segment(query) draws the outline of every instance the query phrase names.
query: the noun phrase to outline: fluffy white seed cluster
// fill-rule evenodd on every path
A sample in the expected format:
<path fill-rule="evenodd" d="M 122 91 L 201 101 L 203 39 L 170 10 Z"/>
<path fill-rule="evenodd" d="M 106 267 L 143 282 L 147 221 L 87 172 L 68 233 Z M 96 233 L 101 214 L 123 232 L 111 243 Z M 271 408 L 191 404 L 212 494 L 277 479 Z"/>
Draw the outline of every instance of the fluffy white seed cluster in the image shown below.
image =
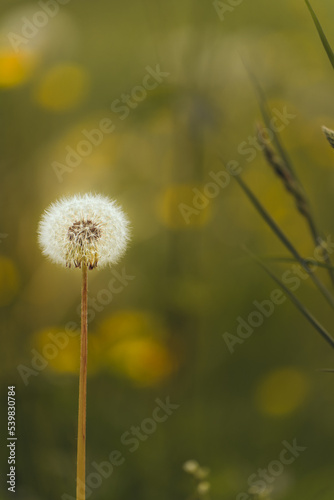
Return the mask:
<path fill-rule="evenodd" d="M 115 201 L 101 195 L 88 193 L 83 195 L 77 195 L 67 198 L 63 198 L 50 205 L 43 215 L 38 228 L 39 242 L 44 255 L 50 258 L 53 262 L 70 268 L 73 267 L 80 268 L 83 263 L 90 269 L 116 263 L 124 253 L 129 239 L 129 222 L 125 214 Z"/>

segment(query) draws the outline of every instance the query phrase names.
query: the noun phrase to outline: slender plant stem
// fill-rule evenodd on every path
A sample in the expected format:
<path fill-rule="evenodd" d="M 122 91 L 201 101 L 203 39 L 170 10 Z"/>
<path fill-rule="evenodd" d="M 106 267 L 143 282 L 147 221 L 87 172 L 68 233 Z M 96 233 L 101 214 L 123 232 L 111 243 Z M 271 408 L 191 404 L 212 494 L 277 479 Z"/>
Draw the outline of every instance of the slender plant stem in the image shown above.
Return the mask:
<path fill-rule="evenodd" d="M 323 239 L 317 227 L 312 213 L 311 206 L 301 182 L 298 177 L 290 159 L 284 148 L 278 135 L 272 127 L 272 116 L 268 104 L 265 93 L 255 75 L 250 69 L 247 64 L 243 61 L 243 63 L 258 97 L 258 101 L 261 113 L 265 124 L 273 133 L 273 142 L 280 157 L 300 188 L 304 200 L 307 207 L 307 209 L 303 214 L 309 227 L 311 235 L 316 246 L 322 245 Z M 328 56 L 334 68 L 334 54 L 323 32 L 320 24 L 310 4 L 309 0 L 305 0 L 312 16 Z M 328 267 L 328 272 L 333 286 L 334 288 L 334 271 L 331 267 L 331 261 L 330 256 L 326 248 L 323 246 L 323 254 L 324 260 Z"/>
<path fill-rule="evenodd" d="M 310 267 L 309 263 L 302 257 L 285 234 L 276 223 L 244 181 L 242 180 L 240 176 L 235 176 L 234 178 L 252 203 L 253 205 L 275 234 L 290 252 L 295 259 L 299 262 L 303 269 L 307 272 L 311 279 L 326 299 L 333 309 L 334 307 L 334 298 L 330 292 Z"/>
<path fill-rule="evenodd" d="M 311 324 L 320 334 L 331 347 L 334 348 L 334 339 L 328 332 L 317 320 L 303 304 L 299 300 L 291 291 L 288 287 L 283 284 L 260 259 L 253 254 L 246 248 L 247 253 L 257 262 L 259 266 L 263 268 L 267 273 L 285 292 L 290 299 L 299 310 L 308 320 Z"/>
<path fill-rule="evenodd" d="M 87 310 L 87 302 L 88 282 L 87 265 L 82 262 L 82 279 L 81 302 L 81 345 L 80 366 L 79 389 L 78 427 L 77 456 L 77 467 L 76 500 L 85 500 L 85 473 L 86 451 L 86 404 L 87 382 L 87 365 L 88 343 Z"/>

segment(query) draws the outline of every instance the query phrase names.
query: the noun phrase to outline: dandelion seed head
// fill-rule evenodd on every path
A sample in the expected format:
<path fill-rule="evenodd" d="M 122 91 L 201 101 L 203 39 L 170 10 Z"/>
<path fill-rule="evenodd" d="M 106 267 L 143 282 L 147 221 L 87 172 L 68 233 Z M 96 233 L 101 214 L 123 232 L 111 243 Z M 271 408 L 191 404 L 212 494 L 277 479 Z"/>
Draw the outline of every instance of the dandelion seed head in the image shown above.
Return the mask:
<path fill-rule="evenodd" d="M 43 253 L 53 262 L 68 267 L 80 268 L 83 262 L 90 269 L 116 263 L 124 253 L 129 239 L 129 222 L 125 214 L 115 201 L 101 195 L 88 193 L 83 195 L 77 195 L 67 198 L 63 198 L 50 205 L 43 215 L 38 227 L 39 242 Z"/>

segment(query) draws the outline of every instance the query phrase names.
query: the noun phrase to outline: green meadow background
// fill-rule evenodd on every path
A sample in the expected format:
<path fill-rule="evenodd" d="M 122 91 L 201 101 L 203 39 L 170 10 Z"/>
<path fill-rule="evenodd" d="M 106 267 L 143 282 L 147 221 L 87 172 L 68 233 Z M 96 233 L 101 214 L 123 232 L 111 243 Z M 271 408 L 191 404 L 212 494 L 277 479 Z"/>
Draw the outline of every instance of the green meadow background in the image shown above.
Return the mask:
<path fill-rule="evenodd" d="M 44 209 L 59 197 L 89 190 L 118 199 L 132 223 L 132 241 L 126 256 L 116 268 L 90 272 L 89 370 L 87 424 L 87 475 L 96 472 L 93 463 L 105 462 L 113 450 L 119 450 L 125 460 L 86 498 L 137 500 L 220 500 L 261 498 L 249 490 L 248 478 L 278 459 L 286 441 L 307 448 L 275 476 L 270 473 L 262 498 L 289 500 L 332 500 L 334 493 L 334 375 L 319 370 L 334 367 L 332 350 L 288 300 L 278 306 L 255 327 L 229 349 L 225 334 L 237 335 L 237 326 L 257 310 L 254 301 L 267 301 L 277 285 L 244 253 L 244 247 L 263 257 L 286 257 L 288 253 L 266 226 L 231 176 L 222 186 L 207 187 L 215 175 L 226 180 L 223 162 L 232 164 L 305 257 L 312 257 L 315 249 L 304 219 L 296 210 L 294 202 L 255 145 L 255 125 L 261 118 L 256 93 L 245 67 L 249 68 L 263 85 L 271 112 L 290 116 L 280 136 L 307 191 L 317 221 L 326 239 L 334 234 L 334 155 L 321 130 L 322 124 L 334 129 L 334 74 L 303 0 L 219 2 L 192 0 L 87 1 L 49 2 L 50 14 L 45 14 L 45 2 L 0 0 L 0 157 L 1 179 L 0 242 L 0 408 L 1 472 L 0 499 L 55 500 L 75 496 L 76 438 L 78 391 L 79 337 L 67 334 L 79 324 L 80 272 L 57 267 L 42 256 L 37 243 L 37 224 Z M 7 386 L 16 385 L 16 495 L 7 491 Z M 301 279 L 295 293 L 330 331 L 334 333 L 334 314 L 309 279 Z M 190 458 L 209 468 L 210 492 L 197 491 L 198 481 L 182 469 Z M 329 0 L 313 0 L 312 4 L 333 44 L 334 4 Z M 176 407 L 164 422 L 151 423 L 157 402 L 168 399 Z M 135 450 L 122 442 L 122 435 L 138 426 L 145 430 Z M 279 277 L 295 264 L 268 262 Z M 116 278 L 119 293 L 110 293 L 109 282 Z M 319 275 L 330 288 L 328 274 L 320 269 Z M 62 338 L 66 347 L 55 347 L 54 339 Z M 109 131 L 96 133 L 102 122 Z M 203 198 L 204 189 L 213 196 Z"/>

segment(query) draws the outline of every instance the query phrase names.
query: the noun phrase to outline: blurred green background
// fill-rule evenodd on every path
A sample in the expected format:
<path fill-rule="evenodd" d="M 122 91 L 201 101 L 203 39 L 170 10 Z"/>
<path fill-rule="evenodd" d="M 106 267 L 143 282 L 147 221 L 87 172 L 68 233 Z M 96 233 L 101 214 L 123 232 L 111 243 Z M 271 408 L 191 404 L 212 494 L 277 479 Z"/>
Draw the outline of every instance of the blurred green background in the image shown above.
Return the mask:
<path fill-rule="evenodd" d="M 95 499 L 179 500 L 201 498 L 247 500 L 248 477 L 278 458 L 285 440 L 308 448 L 272 482 L 271 498 L 294 500 L 333 499 L 334 375 L 316 370 L 333 367 L 333 356 L 327 345 L 287 300 L 231 354 L 222 336 L 226 332 L 236 334 L 238 316 L 246 319 L 254 309 L 253 300 L 266 300 L 276 285 L 243 254 L 243 244 L 259 255 L 287 255 L 285 250 L 264 224 L 233 180 L 186 222 L 179 212 L 180 202 L 191 206 L 195 188 L 202 191 L 211 178 L 208 173 L 222 171 L 221 159 L 240 161 L 245 179 L 306 258 L 313 255 L 313 245 L 304 220 L 296 211 L 292 200 L 259 153 L 252 162 L 237 149 L 254 134 L 254 124 L 260 117 L 257 101 L 242 60 L 254 71 L 265 90 L 271 107 L 296 115 L 281 136 L 303 181 L 325 236 L 333 234 L 334 155 L 322 134 L 321 124 L 334 128 L 333 73 L 304 2 L 258 0 L 235 2 L 140 0 L 50 2 L 48 15 L 38 2 L 1 0 L 0 11 L 0 155 L 1 177 L 0 247 L 1 363 L 1 475 L 0 498 L 7 498 L 6 398 L 8 385 L 17 385 L 17 499 L 28 500 L 61 499 L 64 493 L 75 496 L 75 480 L 79 337 L 70 338 L 67 346 L 47 359 L 47 367 L 28 376 L 25 384 L 16 367 L 32 367 L 32 358 L 50 343 L 50 333 L 64 332 L 68 322 L 79 322 L 80 272 L 59 268 L 42 257 L 35 237 L 41 212 L 60 196 L 89 191 L 100 192 L 118 200 L 131 219 L 133 235 L 130 249 L 116 271 L 133 277 L 108 303 L 101 292 L 113 277 L 112 270 L 90 272 L 89 296 L 98 303 L 89 325 L 90 334 L 87 431 L 87 474 L 95 471 L 92 463 L 105 461 L 113 450 L 120 450 L 126 460 L 90 496 Z M 180 406 L 131 453 L 120 436 L 152 415 L 157 399 L 166 400 Z M 76 151 L 85 131 L 92 131 L 107 117 L 115 128 L 70 167 L 66 165 L 67 148 Z M 308 279 L 296 293 L 333 332 L 333 313 Z M 196 493 L 196 482 L 181 467 L 190 458 L 209 468 L 210 494 Z M 334 4 L 329 0 L 314 0 L 313 5 L 328 34 L 334 30 Z M 142 81 L 158 65 L 164 74 L 154 89 L 142 90 Z M 127 110 L 118 111 L 123 94 L 131 95 Z M 278 275 L 288 267 L 276 266 Z M 319 273 L 328 285 L 328 275 Z"/>

